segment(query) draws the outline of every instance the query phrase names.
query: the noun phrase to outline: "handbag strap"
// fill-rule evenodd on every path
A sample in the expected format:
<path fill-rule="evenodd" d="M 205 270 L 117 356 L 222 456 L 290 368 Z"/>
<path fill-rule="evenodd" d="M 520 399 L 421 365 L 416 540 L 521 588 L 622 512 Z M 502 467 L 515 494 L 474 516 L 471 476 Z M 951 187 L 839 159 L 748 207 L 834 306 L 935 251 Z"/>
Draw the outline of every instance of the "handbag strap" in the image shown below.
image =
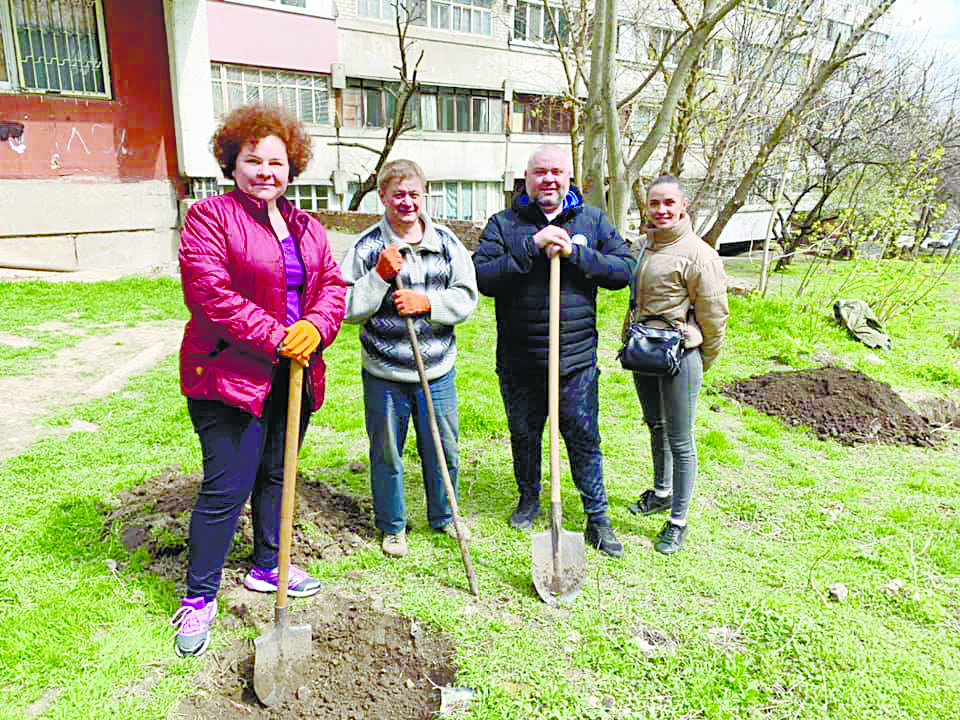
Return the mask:
<path fill-rule="evenodd" d="M 631 296 L 630 301 L 630 314 L 633 315 L 637 307 L 637 297 L 636 292 L 637 278 L 639 277 L 643 260 L 647 252 L 649 245 L 649 240 L 645 239 L 643 243 L 634 274 L 631 278 L 630 285 Z"/>
<path fill-rule="evenodd" d="M 662 315 L 648 315 L 636 319 L 635 323 L 644 323 L 650 320 L 658 320 L 664 323 L 671 329 L 679 330 L 674 323 L 664 316 Z"/>

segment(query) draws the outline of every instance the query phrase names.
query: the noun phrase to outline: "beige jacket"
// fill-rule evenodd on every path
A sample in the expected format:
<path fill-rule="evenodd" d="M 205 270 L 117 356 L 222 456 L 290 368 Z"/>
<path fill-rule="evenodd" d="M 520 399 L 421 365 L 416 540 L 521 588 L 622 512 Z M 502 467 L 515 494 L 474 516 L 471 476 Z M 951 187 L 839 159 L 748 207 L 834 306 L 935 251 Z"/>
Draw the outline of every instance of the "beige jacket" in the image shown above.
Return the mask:
<path fill-rule="evenodd" d="M 726 277 L 719 254 L 693 232 L 688 215 L 671 230 L 649 232 L 651 242 L 644 253 L 634 278 L 637 306 L 632 315 L 628 313 L 628 323 L 649 315 L 662 315 L 675 326 L 683 330 L 686 348 L 702 347 L 704 371 L 710 367 L 718 354 L 724 337 L 729 312 L 726 289 Z"/>

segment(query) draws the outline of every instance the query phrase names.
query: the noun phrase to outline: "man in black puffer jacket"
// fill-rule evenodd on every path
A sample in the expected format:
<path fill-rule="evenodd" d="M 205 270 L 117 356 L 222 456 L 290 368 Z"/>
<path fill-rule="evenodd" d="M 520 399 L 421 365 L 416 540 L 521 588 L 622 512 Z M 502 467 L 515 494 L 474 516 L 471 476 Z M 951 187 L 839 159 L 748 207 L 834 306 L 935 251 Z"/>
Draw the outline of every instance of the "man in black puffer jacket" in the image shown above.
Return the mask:
<path fill-rule="evenodd" d="M 561 253 L 560 346 L 560 430 L 566 445 L 574 482 L 580 492 L 587 518 L 586 541 L 607 555 L 621 556 L 624 548 L 611 530 L 599 443 L 596 296 L 598 287 L 614 290 L 628 286 L 636 265 L 627 244 L 600 210 L 585 206 L 578 191 L 570 186 L 571 162 L 561 148 L 548 145 L 538 148 L 530 158 L 525 174 L 526 191 L 515 199 L 512 208 L 492 216 L 483 232 L 474 259 L 480 292 L 495 298 L 497 329 L 496 367 L 510 431 L 514 469 L 521 499 L 509 522 L 517 529 L 529 530 L 538 515 L 541 484 L 541 440 L 547 413 L 547 375 L 549 328 L 549 257 Z"/>

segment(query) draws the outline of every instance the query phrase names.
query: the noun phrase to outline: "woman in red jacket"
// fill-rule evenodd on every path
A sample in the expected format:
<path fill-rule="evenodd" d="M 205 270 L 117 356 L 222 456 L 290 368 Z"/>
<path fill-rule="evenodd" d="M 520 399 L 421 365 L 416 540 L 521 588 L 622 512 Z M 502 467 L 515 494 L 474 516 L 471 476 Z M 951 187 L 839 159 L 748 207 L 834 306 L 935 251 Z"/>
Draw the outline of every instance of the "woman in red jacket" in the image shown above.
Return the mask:
<path fill-rule="evenodd" d="M 344 315 L 345 286 L 331 253 L 323 225 L 283 198 L 289 182 L 304 170 L 311 157 L 310 140 L 300 123 L 279 107 L 249 106 L 230 112 L 212 140 L 213 150 L 225 176 L 235 178 L 236 190 L 192 205 L 181 229 L 179 258 L 185 302 L 191 313 L 180 350 L 181 387 L 203 451 L 204 476 L 191 519 L 186 594 L 172 622 L 178 629 L 174 647 L 179 656 L 198 655 L 209 645 L 209 628 L 217 609 L 216 601 L 222 570 L 245 500 L 251 500 L 254 538 L 252 566 L 243 583 L 248 589 L 265 592 L 276 591 L 279 520 L 290 359 L 306 366 L 301 436 L 312 412 L 321 406 L 324 394 L 324 364 L 321 350 L 333 342 Z M 306 597 L 319 591 L 319 583 L 298 567 L 290 565 L 289 595 Z"/>

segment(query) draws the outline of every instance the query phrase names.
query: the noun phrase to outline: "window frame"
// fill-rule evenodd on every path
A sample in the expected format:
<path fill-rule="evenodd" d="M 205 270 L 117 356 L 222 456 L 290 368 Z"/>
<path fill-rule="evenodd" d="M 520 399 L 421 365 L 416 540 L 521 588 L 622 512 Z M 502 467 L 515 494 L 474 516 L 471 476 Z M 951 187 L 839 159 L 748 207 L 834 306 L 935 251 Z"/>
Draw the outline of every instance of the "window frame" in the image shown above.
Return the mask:
<path fill-rule="evenodd" d="M 59 96 L 109 100 L 113 99 L 112 77 L 110 69 L 110 55 L 106 32 L 106 26 L 103 8 L 103 0 L 92 0 L 96 27 L 96 38 L 100 61 L 99 75 L 103 85 L 104 91 L 94 91 L 67 89 L 28 87 L 24 79 L 22 52 L 19 35 L 16 29 L 13 0 L 0 0 L 0 43 L 2 47 L 4 59 L 4 66 L 7 76 L 7 80 L 0 80 L 0 93 L 12 93 Z M 44 2 L 47 0 L 23 0 L 23 2 Z"/>
<path fill-rule="evenodd" d="M 549 4 L 547 13 L 545 13 L 543 3 L 535 0 L 518 0 L 513 11 L 513 19 L 510 30 L 510 43 L 522 43 L 544 47 L 557 47 L 557 34 L 560 35 L 560 47 L 568 47 L 571 41 L 570 32 L 570 24 L 563 7 L 559 5 Z M 539 25 L 537 37 L 531 37 L 531 10 L 539 14 Z M 518 37 L 518 26 L 522 10 L 523 16 L 524 37 Z M 548 17 L 553 14 L 553 25 L 549 22 Z M 553 32 L 555 26 L 558 34 Z"/>
<path fill-rule="evenodd" d="M 491 38 L 493 34 L 493 0 L 362 0 L 356 4 L 356 17 L 393 22 L 399 9 L 409 16 L 409 25 L 450 32 Z M 376 13 L 369 12 L 376 4 Z M 470 29 L 462 29 L 468 24 Z M 463 19 L 470 18 L 468 22 Z"/>
<path fill-rule="evenodd" d="M 212 61 L 210 65 L 211 71 L 211 93 L 213 100 L 215 117 L 221 117 L 235 107 L 230 101 L 230 85 L 237 83 L 228 74 L 230 70 L 240 71 L 240 86 L 243 96 L 240 104 L 244 105 L 251 101 L 247 96 L 247 87 L 257 87 L 259 100 L 263 101 L 263 91 L 265 87 L 276 87 L 278 92 L 276 103 L 291 112 L 302 122 L 308 126 L 328 127 L 332 125 L 331 114 L 333 95 L 330 76 L 323 74 Z M 302 98 L 300 90 L 307 90 L 312 100 L 313 120 L 304 119 L 301 106 Z M 284 83 L 284 77 L 279 77 L 276 85 L 264 84 L 263 73 L 271 73 L 298 80 L 296 84 Z M 325 107 L 321 110 L 317 101 L 318 80 L 322 80 L 325 87 Z M 283 101 L 283 89 L 293 91 L 293 108 Z M 256 85 L 247 82 L 246 73 L 256 72 L 259 76 Z M 300 84 L 298 78 L 310 78 L 312 83 L 309 88 Z M 220 97 L 218 102 L 216 93 L 219 83 Z M 213 77 L 217 72 L 220 77 Z"/>
<path fill-rule="evenodd" d="M 546 135 L 561 135 L 568 136 L 573 123 L 573 117 L 572 110 L 562 107 L 563 97 L 553 95 L 539 95 L 531 93 L 515 93 L 511 115 L 511 124 L 512 132 L 517 132 Z M 515 127 L 519 117 L 522 127 Z M 537 113 L 533 112 L 536 106 L 541 106 Z"/>
<path fill-rule="evenodd" d="M 287 12 L 333 19 L 334 3 L 326 3 L 321 0 L 303 0 L 304 6 L 288 4 L 289 0 L 224 0 L 224 2 L 263 8 L 283 12 Z"/>

